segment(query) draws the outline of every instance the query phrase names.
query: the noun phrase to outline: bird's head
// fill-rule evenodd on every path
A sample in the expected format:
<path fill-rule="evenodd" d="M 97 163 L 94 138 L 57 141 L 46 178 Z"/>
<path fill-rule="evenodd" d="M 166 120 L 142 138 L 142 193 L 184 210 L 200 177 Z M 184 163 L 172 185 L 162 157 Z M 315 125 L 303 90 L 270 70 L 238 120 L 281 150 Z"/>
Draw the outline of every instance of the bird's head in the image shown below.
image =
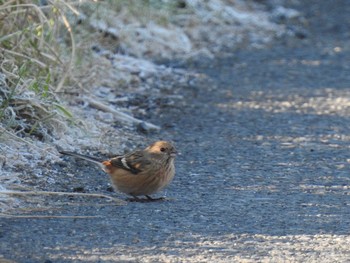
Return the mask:
<path fill-rule="evenodd" d="M 170 142 L 164 141 L 157 141 L 145 149 L 147 151 L 150 153 L 162 154 L 167 155 L 171 157 L 175 157 L 177 152 L 175 148 Z"/>

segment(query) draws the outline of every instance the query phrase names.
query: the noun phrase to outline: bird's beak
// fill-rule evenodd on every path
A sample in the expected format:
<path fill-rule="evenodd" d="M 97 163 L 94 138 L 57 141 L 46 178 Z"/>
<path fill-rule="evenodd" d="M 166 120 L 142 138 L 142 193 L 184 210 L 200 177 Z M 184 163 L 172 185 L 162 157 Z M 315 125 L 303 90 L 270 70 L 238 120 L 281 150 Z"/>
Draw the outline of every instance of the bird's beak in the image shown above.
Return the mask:
<path fill-rule="evenodd" d="M 174 150 L 171 151 L 170 154 L 171 157 L 176 157 L 176 156 L 178 152 L 174 149 Z"/>

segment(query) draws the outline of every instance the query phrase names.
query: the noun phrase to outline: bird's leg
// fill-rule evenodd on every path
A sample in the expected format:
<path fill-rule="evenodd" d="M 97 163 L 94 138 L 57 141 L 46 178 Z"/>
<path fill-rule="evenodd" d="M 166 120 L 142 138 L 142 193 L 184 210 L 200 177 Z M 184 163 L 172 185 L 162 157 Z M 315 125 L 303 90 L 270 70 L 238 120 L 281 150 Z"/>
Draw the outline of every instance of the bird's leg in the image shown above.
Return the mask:
<path fill-rule="evenodd" d="M 141 199 L 136 196 L 132 195 L 132 198 L 127 198 L 126 200 L 130 202 L 142 202 L 143 199 Z"/>

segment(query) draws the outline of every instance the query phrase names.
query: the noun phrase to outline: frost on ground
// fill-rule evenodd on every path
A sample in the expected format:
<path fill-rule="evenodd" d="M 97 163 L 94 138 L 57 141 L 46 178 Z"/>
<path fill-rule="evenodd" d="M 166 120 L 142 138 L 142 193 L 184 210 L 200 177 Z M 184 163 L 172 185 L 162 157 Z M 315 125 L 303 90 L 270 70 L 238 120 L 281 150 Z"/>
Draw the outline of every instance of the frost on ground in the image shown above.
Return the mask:
<path fill-rule="evenodd" d="M 27 131 L 12 129 L 11 118 L 0 124 L 1 139 L 0 144 L 0 192 L 7 188 L 27 188 L 20 179 L 23 174 L 33 174 L 33 180 L 46 180 L 50 175 L 50 165 L 61 160 L 57 149 L 61 149 L 84 152 L 88 150 L 108 154 L 123 152 L 126 147 L 124 141 L 137 142 L 142 136 L 137 134 L 137 125 L 143 125 L 147 118 L 147 109 L 157 106 L 152 105 L 152 98 L 169 97 L 168 101 L 181 100 L 181 95 L 172 90 L 176 86 L 189 86 L 191 79 L 199 78 L 197 74 L 156 64 L 149 59 L 169 59 L 178 58 L 187 59 L 200 56 L 211 57 L 224 50 L 231 50 L 242 45 L 260 47 L 286 31 L 285 26 L 277 21 L 282 15 L 288 18 L 298 17 L 298 12 L 280 7 L 270 14 L 261 6 L 252 1 L 212 0 L 206 1 L 188 0 L 179 2 L 175 7 L 172 1 L 164 1 L 166 8 L 157 8 L 146 6 L 137 10 L 128 4 L 117 6 L 101 2 L 97 9 L 95 2 L 81 8 L 79 16 L 72 23 L 72 27 L 79 31 L 76 36 L 77 46 L 89 48 L 89 54 L 82 57 L 76 74 L 77 84 L 72 88 L 62 87 L 56 97 L 74 116 L 68 123 L 59 113 L 53 118 L 41 120 L 41 136 L 28 135 Z M 36 100 L 35 93 L 25 90 L 22 95 L 27 95 L 32 104 Z M 1 195 L 0 210 L 6 208 L 7 197 Z M 119 117 L 118 112 L 131 116 L 129 120 Z M 149 99 L 141 103 L 136 102 L 138 97 Z M 148 133 L 147 123 L 141 130 Z M 135 114 L 138 120 L 132 120 Z"/>
<path fill-rule="evenodd" d="M 190 234 L 183 234 L 183 236 L 170 236 L 168 242 L 165 242 L 163 246 L 122 246 L 91 250 L 83 247 L 76 248 L 77 254 L 65 257 L 66 260 L 105 261 L 112 261 L 167 262 L 177 262 L 181 261 L 192 262 L 279 262 L 319 262 L 322 257 L 322 262 L 347 262 L 349 255 L 348 247 L 350 244 L 350 240 L 349 236 L 343 235 L 331 235 L 327 234 L 307 235 L 298 235 L 276 236 L 257 234 L 256 235 L 244 234 L 237 235 L 233 234 L 215 237 L 209 237 L 193 236 Z M 62 247 L 55 248 L 62 252 Z M 51 251 L 53 255 L 56 251 Z M 62 259 L 61 254 L 58 258 Z"/>
<path fill-rule="evenodd" d="M 101 44 L 136 57 L 144 57 L 162 59 L 170 59 L 176 57 L 186 58 L 199 55 L 210 57 L 224 50 L 231 50 L 236 47 L 244 45 L 260 47 L 286 32 L 285 26 L 272 20 L 278 21 L 281 16 L 292 19 L 300 16 L 296 11 L 280 7 L 271 14 L 263 10 L 262 6 L 253 2 L 212 0 L 206 1 L 189 0 L 183 2 L 181 8 L 180 6 L 159 10 L 159 13 L 149 15 L 150 20 L 144 21 L 132 15 L 125 9 L 119 12 L 104 9 L 100 12 L 95 12 L 89 20 L 89 25 L 95 30 L 101 31 L 112 37 L 116 41 Z M 160 17 L 165 20 L 162 24 L 154 21 Z"/>

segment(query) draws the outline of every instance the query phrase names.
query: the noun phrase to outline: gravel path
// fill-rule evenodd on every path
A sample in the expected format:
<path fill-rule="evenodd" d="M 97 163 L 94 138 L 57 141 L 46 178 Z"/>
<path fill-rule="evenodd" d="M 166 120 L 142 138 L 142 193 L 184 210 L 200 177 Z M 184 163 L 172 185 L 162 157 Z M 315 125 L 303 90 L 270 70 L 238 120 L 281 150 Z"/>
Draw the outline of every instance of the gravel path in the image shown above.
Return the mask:
<path fill-rule="evenodd" d="M 350 198 L 349 155 L 350 137 L 349 131 L 350 97 L 350 32 L 350 3 L 346 1 L 322 1 L 310 0 L 294 7 L 303 13 L 309 24 L 309 31 L 305 40 L 282 40 L 265 49 L 236 51 L 232 57 L 222 57 L 210 62 L 202 62 L 189 67 L 212 77 L 213 83 L 194 88 L 179 90 L 187 99 L 181 107 L 163 108 L 151 121 L 163 125 L 162 134 L 153 136 L 173 139 L 181 153 L 177 161 L 177 176 L 166 192 L 171 201 L 152 203 L 129 203 L 122 207 L 102 199 L 70 198 L 65 201 L 61 198 L 48 198 L 46 205 L 54 207 L 48 212 L 54 215 L 75 215 L 96 216 L 96 218 L 0 219 L 0 256 L 20 262 L 213 262 L 328 262 L 350 262 Z M 54 168 L 62 171 L 58 176 L 66 176 L 71 188 L 78 190 L 82 183 L 97 186 L 87 191 L 109 194 L 107 176 L 81 161 L 65 167 L 59 164 Z M 63 191 L 64 187 L 57 186 L 57 190 Z"/>

